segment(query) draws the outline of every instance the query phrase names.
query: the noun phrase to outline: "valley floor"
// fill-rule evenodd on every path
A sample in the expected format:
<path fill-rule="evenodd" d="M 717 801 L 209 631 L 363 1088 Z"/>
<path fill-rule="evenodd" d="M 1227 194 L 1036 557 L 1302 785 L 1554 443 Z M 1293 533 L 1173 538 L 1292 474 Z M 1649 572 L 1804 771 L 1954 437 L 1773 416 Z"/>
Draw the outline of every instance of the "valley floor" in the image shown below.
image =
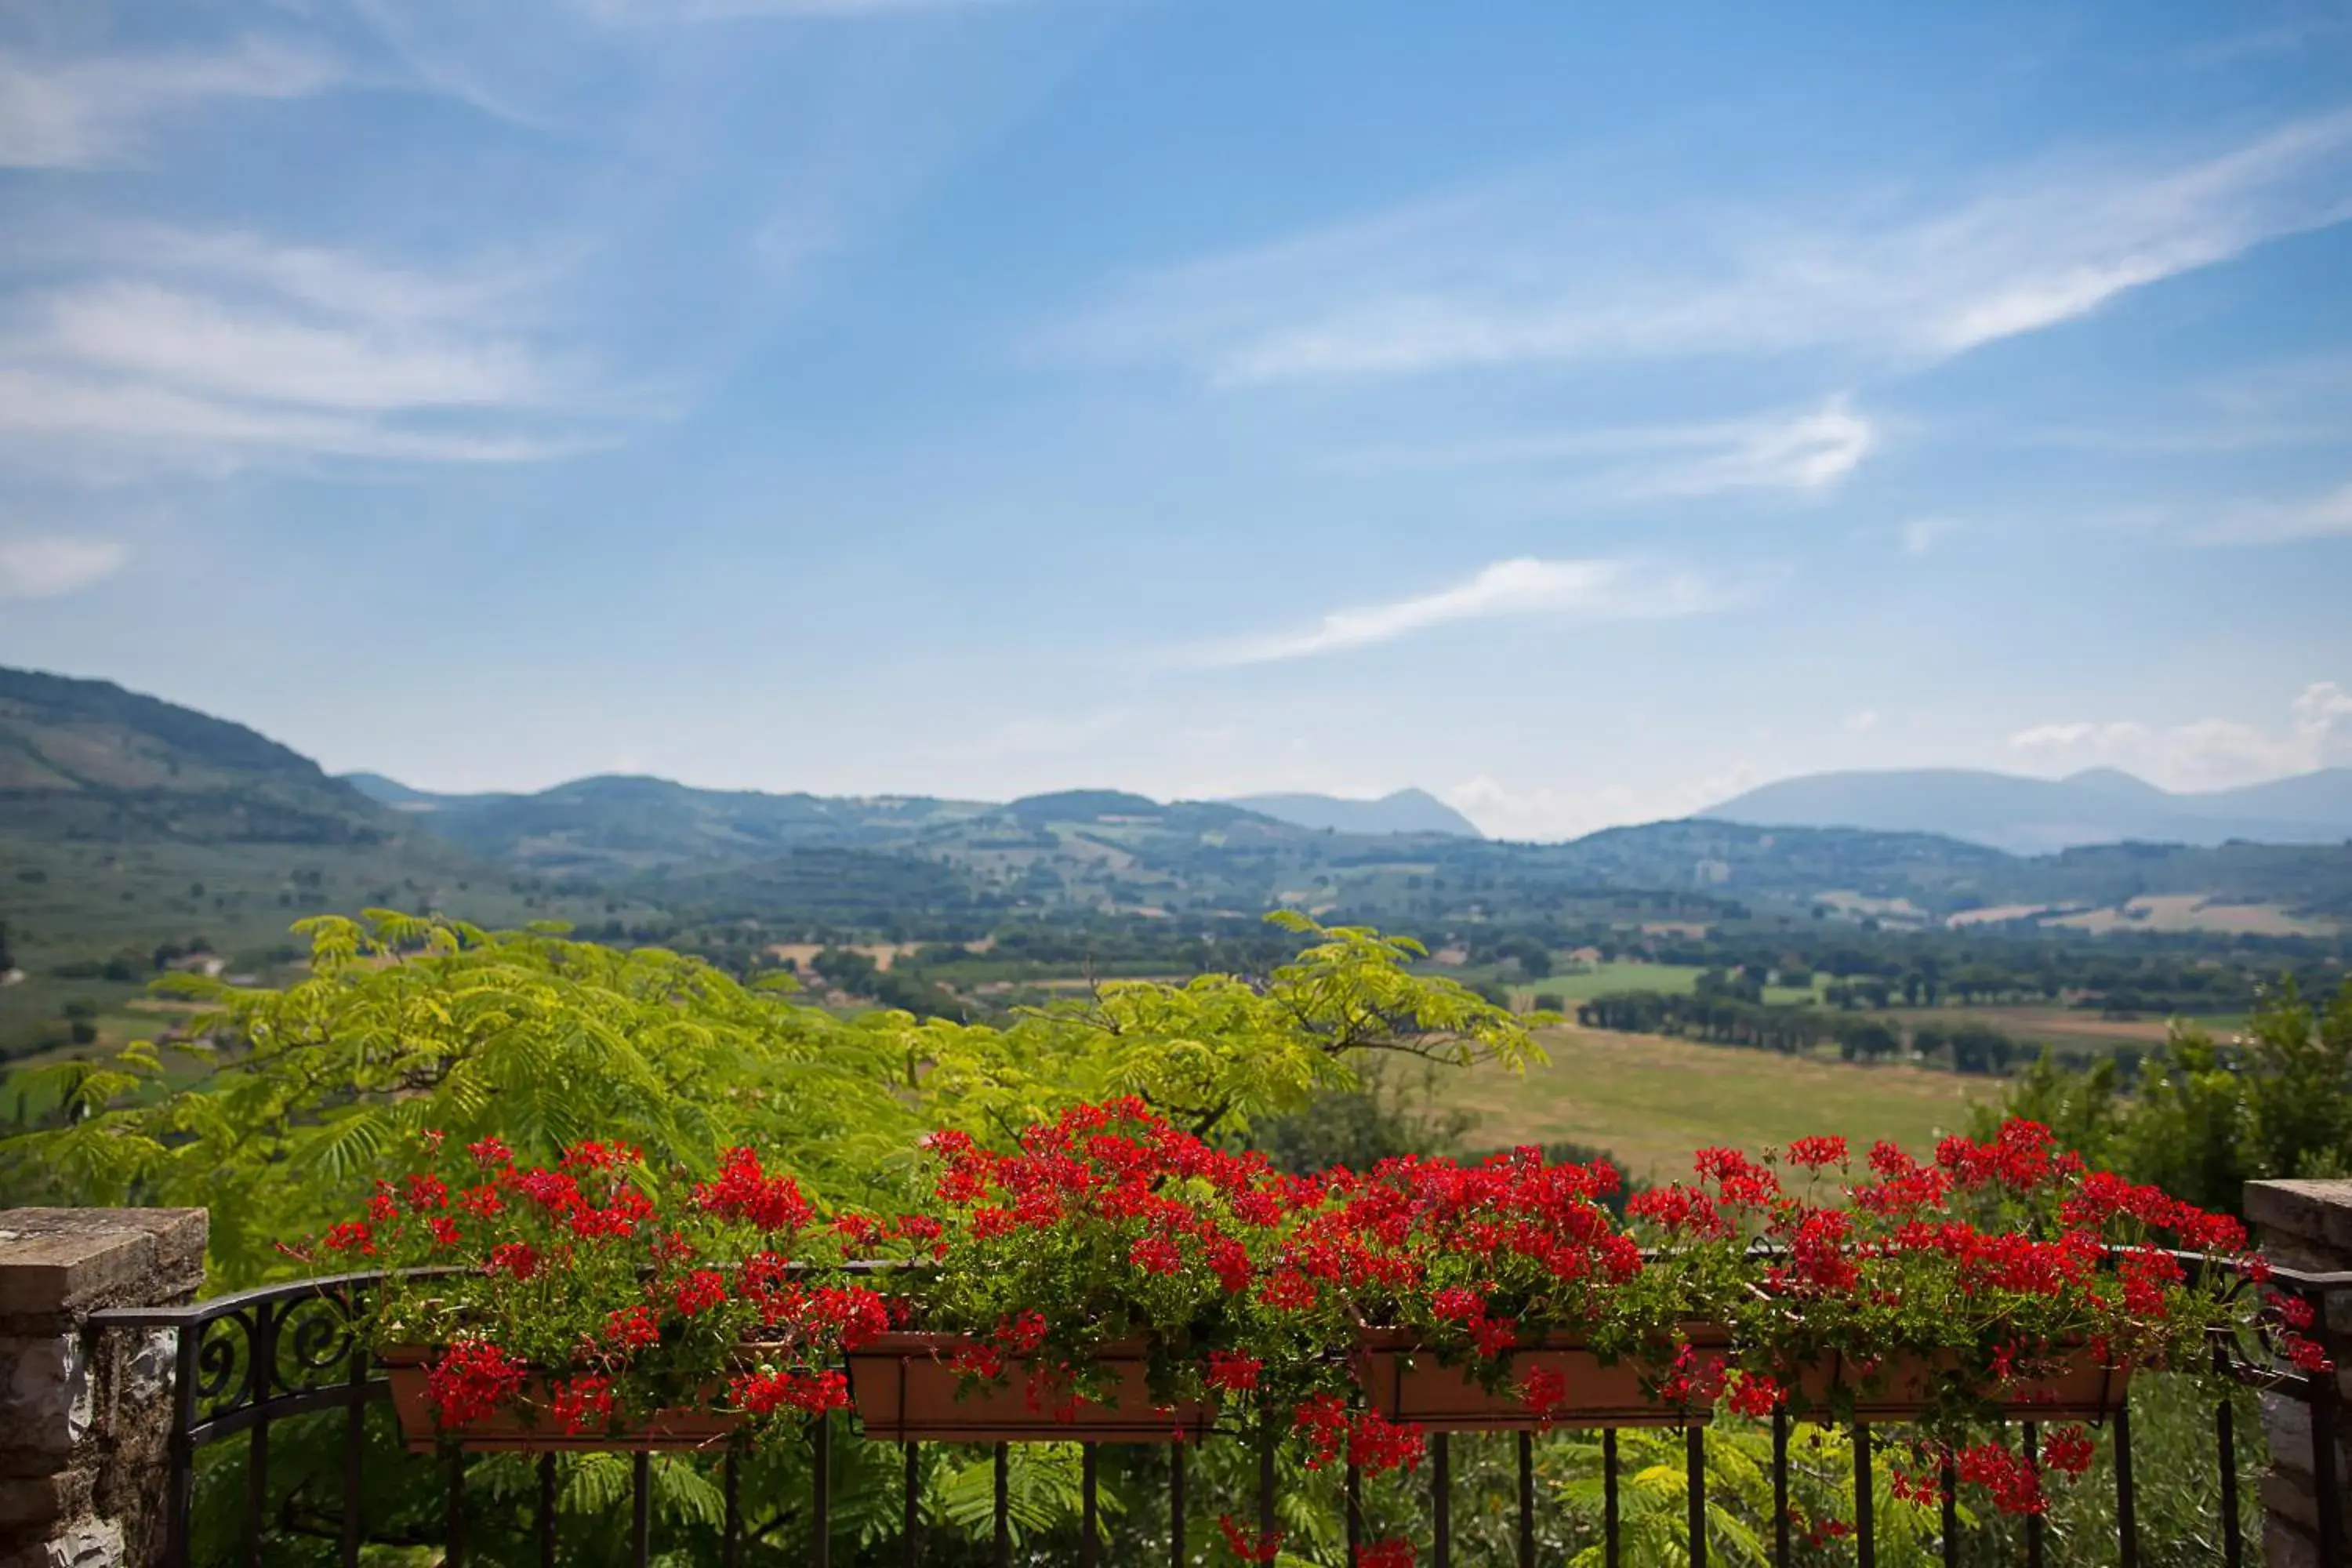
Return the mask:
<path fill-rule="evenodd" d="M 1440 1077 L 1442 1096 L 1481 1119 L 1466 1141 L 1475 1148 L 1567 1140 L 1609 1151 L 1622 1170 L 1654 1181 L 1686 1175 L 1696 1150 L 1718 1143 L 1753 1151 L 1808 1134 L 1843 1134 L 1860 1157 L 1875 1140 L 1887 1139 L 1925 1155 L 1941 1134 L 1966 1129 L 1972 1102 L 1998 1096 L 2001 1081 L 1908 1067 L 1856 1065 L 1731 1048 L 1666 1037 L 1561 1027 L 1542 1032 L 1550 1063 L 1519 1075 L 1486 1068 Z"/>

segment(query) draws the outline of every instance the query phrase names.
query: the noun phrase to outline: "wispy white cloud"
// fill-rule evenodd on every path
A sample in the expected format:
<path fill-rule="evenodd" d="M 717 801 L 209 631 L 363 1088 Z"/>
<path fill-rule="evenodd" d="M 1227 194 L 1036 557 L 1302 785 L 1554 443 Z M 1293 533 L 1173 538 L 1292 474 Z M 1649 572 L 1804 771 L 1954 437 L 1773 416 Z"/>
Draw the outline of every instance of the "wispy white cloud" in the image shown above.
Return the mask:
<path fill-rule="evenodd" d="M 2313 769 L 2341 760 L 2352 746 L 2352 694 L 2332 680 L 2310 683 L 2292 700 L 2287 726 L 2280 731 L 2235 720 L 2204 719 L 2171 725 L 2153 725 L 2139 721 L 2064 721 L 2035 725 L 2011 735 L 2010 747 L 2034 766 L 2071 769 L 2096 765 L 2123 766 L 2165 787 L 2181 789 L 2222 788 Z"/>
<path fill-rule="evenodd" d="M 520 405 L 543 402 L 550 393 L 530 354 L 518 343 L 425 331 L 356 311 L 311 321 L 278 310 L 243 309 L 209 295 L 148 283 L 119 281 L 74 289 L 47 301 L 34 343 L 35 353 L 110 373 L 245 401 L 342 409 L 390 409 Z"/>
<path fill-rule="evenodd" d="M 2288 542 L 2325 537 L 2352 535 L 2352 480 L 2319 494 L 2287 501 L 2243 501 L 2225 510 L 2219 521 L 2194 534 L 2198 542 L 2215 544 L 2261 544 Z"/>
<path fill-rule="evenodd" d="M 18 458 L 55 466 L 227 468 L 267 458 L 360 458 L 408 462 L 512 462 L 576 449 L 591 437 L 583 422 L 594 398 L 593 378 L 551 354 L 528 333 L 527 269 L 506 268 L 424 272 L 333 249 L 277 246 L 253 236 L 143 227 L 81 235 L 70 284 L 15 290 L 0 321 L 0 437 L 39 437 L 12 445 Z"/>
<path fill-rule="evenodd" d="M 1527 181 L 1462 195 L 1139 278 L 1052 337 L 1076 353 L 1177 363 L 1223 383 L 1391 375 L 1519 363 L 1765 353 L 1824 347 L 1894 360 L 1931 361 L 2084 316 L 2129 289 L 2232 258 L 2270 239 L 2332 225 L 2352 215 L 2352 110 L 2292 121 L 2252 141 L 2199 158 L 2082 159 L 2021 169 L 1978 191 L 1828 204 L 1762 216 L 1746 212 L 1612 212 L 1559 184 Z"/>
<path fill-rule="evenodd" d="M 96 167 L 133 160 L 145 152 L 157 121 L 208 104 L 232 100 L 281 100 L 309 98 L 334 85 L 343 74 L 334 59 L 306 46 L 256 37 L 223 48 L 199 52 L 109 55 L 67 59 L 35 58 L 22 54 L 0 55 L 0 167 L 68 169 Z"/>
<path fill-rule="evenodd" d="M 1614 497 L 1698 496 L 1754 489 L 1812 492 L 1829 489 L 1857 468 L 1880 442 L 1879 428 L 1840 395 L 1812 409 L 1740 419 L 1671 426 L 1604 427 L 1507 439 L 1476 441 L 1416 451 L 1388 447 L 1351 459 L 1351 466 L 1383 468 L 1559 467 L 1570 464 L 1587 471 L 1596 486 Z"/>
<path fill-rule="evenodd" d="M 1462 622 L 1504 617 L 1548 617 L 1579 620 L 1619 620 L 1696 615 L 1720 607 L 1731 597 L 1722 589 L 1690 574 L 1615 559 L 1555 560 L 1519 558 L 1492 563 L 1464 583 L 1386 603 L 1328 612 L 1312 626 L 1292 632 L 1244 639 L 1199 650 L 1193 661 L 1213 666 L 1235 666 L 1294 660 L 1375 645 Z"/>
<path fill-rule="evenodd" d="M 95 584 L 119 570 L 130 556 L 126 546 L 115 541 L 60 535 L 0 535 L 0 599 L 29 599 L 62 596 Z"/>

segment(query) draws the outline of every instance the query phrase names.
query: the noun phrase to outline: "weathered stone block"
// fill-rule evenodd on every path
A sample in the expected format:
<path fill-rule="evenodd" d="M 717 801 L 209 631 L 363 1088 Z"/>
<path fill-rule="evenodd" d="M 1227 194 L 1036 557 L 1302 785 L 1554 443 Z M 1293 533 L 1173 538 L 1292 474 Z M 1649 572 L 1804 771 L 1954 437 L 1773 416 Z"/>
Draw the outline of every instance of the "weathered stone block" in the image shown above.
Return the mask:
<path fill-rule="evenodd" d="M 189 1209 L 93 1210 L 21 1208 L 0 1211 L 0 1320 L 77 1315 L 106 1306 L 146 1304 L 178 1299 L 201 1286 L 207 1220 L 205 1211 Z"/>
<path fill-rule="evenodd" d="M 2248 1183 L 2243 1193 L 2247 1218 L 2260 1234 L 2267 1252 L 2273 1243 L 2299 1242 L 2325 1248 L 2338 1259 L 2352 1256 L 2352 1180 L 2274 1180 Z M 2341 1260 L 2324 1265 L 2331 1269 L 2347 1267 Z"/>
<path fill-rule="evenodd" d="M 91 1505 L 92 1479 L 85 1469 L 70 1469 L 42 1476 L 0 1481 L 0 1528 L 19 1528 L 47 1524 L 88 1511 Z"/>
<path fill-rule="evenodd" d="M 93 1397 L 87 1350 L 79 1332 L 0 1342 L 0 1409 L 6 1412 L 5 1426 L 0 1426 L 0 1447 L 28 1450 L 42 1456 L 59 1457 L 70 1453 L 87 1436 L 94 1420 Z"/>
<path fill-rule="evenodd" d="M 157 1542 L 157 1514 L 164 1493 L 175 1356 L 171 1331 L 100 1329 L 89 1322 L 90 1313 L 108 1308 L 167 1306 L 189 1300 L 201 1285 L 207 1220 L 203 1210 L 0 1210 L 0 1568 L 116 1568 L 152 1561 Z"/>

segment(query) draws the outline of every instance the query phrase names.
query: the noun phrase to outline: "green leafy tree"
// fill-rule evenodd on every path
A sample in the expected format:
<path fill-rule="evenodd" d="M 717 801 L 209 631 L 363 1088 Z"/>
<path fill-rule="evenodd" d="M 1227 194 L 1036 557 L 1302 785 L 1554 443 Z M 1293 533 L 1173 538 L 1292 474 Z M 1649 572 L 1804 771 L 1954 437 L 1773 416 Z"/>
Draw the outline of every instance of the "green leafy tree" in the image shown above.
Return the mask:
<path fill-rule="evenodd" d="M 1360 927 L 1326 927 L 1286 910 L 1268 920 L 1311 941 L 1297 956 L 1260 983 L 1223 974 L 1202 975 L 1180 985 L 1144 981 L 1102 982 L 1088 998 L 1038 1009 L 1004 1026 L 908 1021 L 900 1037 L 908 1066 L 929 1063 L 921 1080 L 929 1112 L 942 1123 L 1001 1139 L 1072 1102 L 1139 1095 L 1161 1113 L 1200 1133 L 1246 1130 L 1254 1118 L 1303 1107 L 1317 1091 L 1355 1088 L 1361 1065 L 1388 1058 L 1460 1067 L 1490 1060 L 1516 1069 L 1545 1059 L 1519 1016 L 1449 979 L 1413 974 L 1408 966 L 1426 953 L 1418 942 Z"/>
<path fill-rule="evenodd" d="M 0 1183 L 12 1201 L 202 1205 L 211 1210 L 215 1283 L 227 1286 L 291 1270 L 275 1245 L 312 1233 L 377 1177 L 392 1175 L 424 1129 L 469 1142 L 496 1132 L 529 1158 L 547 1161 L 581 1138 L 618 1139 L 641 1146 L 652 1163 L 707 1173 L 721 1149 L 743 1142 L 790 1151 L 795 1170 L 817 1189 L 871 1194 L 887 1149 L 903 1146 L 914 1112 L 895 1089 L 890 1033 L 789 1002 L 789 981 L 746 987 L 704 963 L 655 949 L 623 952 L 541 931 L 499 934 L 378 910 L 364 924 L 333 916 L 303 923 L 312 942 L 311 974 L 284 990 L 243 989 L 184 975 L 163 984 L 205 1005 L 167 1065 L 156 1045 L 139 1041 L 106 1064 L 58 1064 L 73 1083 L 26 1083 L 35 1099 L 71 1096 L 67 1124 L 0 1142 Z"/>

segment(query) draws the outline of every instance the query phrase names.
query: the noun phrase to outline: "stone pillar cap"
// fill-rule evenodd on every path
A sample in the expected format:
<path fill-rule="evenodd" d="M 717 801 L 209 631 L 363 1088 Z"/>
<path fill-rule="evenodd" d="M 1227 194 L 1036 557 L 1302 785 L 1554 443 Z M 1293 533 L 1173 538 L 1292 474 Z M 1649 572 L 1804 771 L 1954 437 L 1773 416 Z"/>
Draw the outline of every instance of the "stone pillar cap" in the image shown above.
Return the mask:
<path fill-rule="evenodd" d="M 56 1316 L 118 1306 L 144 1306 L 188 1294 L 201 1286 L 208 1225 L 206 1210 L 192 1208 L 36 1208 L 0 1209 L 0 1316 Z"/>

